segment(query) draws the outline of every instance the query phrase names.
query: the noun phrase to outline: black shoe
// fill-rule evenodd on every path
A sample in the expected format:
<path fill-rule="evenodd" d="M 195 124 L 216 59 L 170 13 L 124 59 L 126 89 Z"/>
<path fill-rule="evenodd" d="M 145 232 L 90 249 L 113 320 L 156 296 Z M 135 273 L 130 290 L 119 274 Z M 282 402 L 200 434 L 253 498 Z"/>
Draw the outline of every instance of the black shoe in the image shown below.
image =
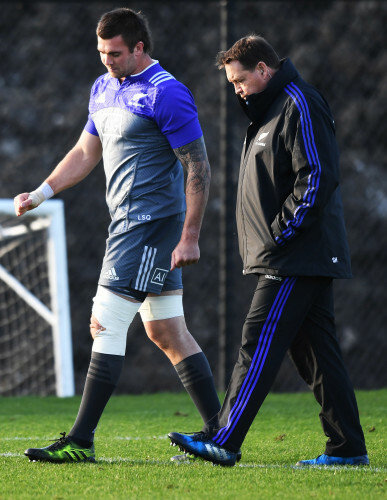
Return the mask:
<path fill-rule="evenodd" d="M 24 453 L 29 459 L 31 461 L 43 461 L 59 463 L 70 462 L 95 462 L 95 455 L 94 444 L 89 448 L 84 448 L 71 441 L 69 437 L 65 433 L 61 433 L 61 437 L 52 444 L 44 448 L 29 448 Z"/>
<path fill-rule="evenodd" d="M 177 445 L 185 452 L 204 459 L 213 463 L 225 466 L 234 466 L 237 460 L 237 453 L 231 451 L 221 447 L 218 445 L 204 433 L 200 432 L 189 435 L 182 434 L 174 432 L 168 434 L 172 445 Z"/>

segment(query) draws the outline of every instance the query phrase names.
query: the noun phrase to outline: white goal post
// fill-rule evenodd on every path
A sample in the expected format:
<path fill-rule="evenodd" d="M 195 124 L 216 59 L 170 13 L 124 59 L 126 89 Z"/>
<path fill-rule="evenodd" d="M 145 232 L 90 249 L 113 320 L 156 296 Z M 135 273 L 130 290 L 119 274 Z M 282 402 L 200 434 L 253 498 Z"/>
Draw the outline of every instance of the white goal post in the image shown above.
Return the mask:
<path fill-rule="evenodd" d="M 45 328 L 51 327 L 52 333 L 53 362 L 55 375 L 55 392 L 57 396 L 66 397 L 75 395 L 72 351 L 71 328 L 67 266 L 66 239 L 64 213 L 64 205 L 62 200 L 48 200 L 35 209 L 18 218 L 15 215 L 13 199 L 0 199 L 0 257 L 0 279 L 8 288 L 7 296 L 17 296 L 18 301 L 22 300 L 28 307 L 13 324 L 22 324 L 26 315 L 32 310 L 34 316 L 38 315 L 45 323 Z M 47 275 L 49 297 L 45 302 L 30 290 L 37 287 L 38 277 L 34 277 L 32 286 L 23 282 L 22 278 L 18 278 L 12 273 L 11 266 L 2 262 L 4 255 L 17 247 L 22 248 L 29 245 L 27 239 L 18 243 L 18 237 L 35 232 L 39 232 L 39 244 L 43 244 L 44 239 L 46 267 L 45 275 Z M 12 331 L 15 329 L 13 325 L 10 329 L 9 339 L 10 351 L 14 353 L 21 343 L 29 344 L 30 340 L 19 337 L 11 338 Z M 0 328 L 5 334 L 0 333 L 0 337 L 7 337 L 7 315 L 15 317 L 13 302 L 5 311 L 6 318 L 1 320 Z M 17 256 L 13 258 L 16 267 L 24 264 L 24 257 Z M 31 326 L 24 327 L 24 336 L 35 329 L 36 320 Z M 42 261 L 42 251 L 39 247 L 37 251 L 37 260 Z M 18 367 L 9 366 L 8 373 L 12 370 L 18 371 Z M 6 361 L 1 358 L 1 364 L 5 367 Z M 25 378 L 34 376 L 24 374 Z M 36 255 L 32 255 L 31 259 L 36 259 Z M 19 379 L 24 376 L 19 375 Z"/>

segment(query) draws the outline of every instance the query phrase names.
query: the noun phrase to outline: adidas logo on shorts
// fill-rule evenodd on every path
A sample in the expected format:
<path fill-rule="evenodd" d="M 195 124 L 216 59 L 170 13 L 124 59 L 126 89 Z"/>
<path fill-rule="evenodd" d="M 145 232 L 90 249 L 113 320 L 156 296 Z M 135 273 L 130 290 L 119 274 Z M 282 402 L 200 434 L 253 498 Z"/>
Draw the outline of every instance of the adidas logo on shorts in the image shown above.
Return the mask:
<path fill-rule="evenodd" d="M 114 281 L 116 281 L 120 279 L 117 275 L 114 267 L 113 267 L 107 271 L 104 275 L 105 278 Z"/>

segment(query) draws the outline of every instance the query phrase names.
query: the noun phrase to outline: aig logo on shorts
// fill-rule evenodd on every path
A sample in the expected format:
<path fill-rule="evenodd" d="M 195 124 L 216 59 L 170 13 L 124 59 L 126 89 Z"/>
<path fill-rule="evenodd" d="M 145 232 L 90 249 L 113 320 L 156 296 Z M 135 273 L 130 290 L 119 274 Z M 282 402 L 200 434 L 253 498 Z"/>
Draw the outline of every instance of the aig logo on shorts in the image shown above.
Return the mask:
<path fill-rule="evenodd" d="M 159 285 L 163 285 L 165 281 L 166 277 L 168 273 L 168 270 L 160 269 L 161 268 L 156 268 L 153 274 L 151 281 L 151 283 Z"/>

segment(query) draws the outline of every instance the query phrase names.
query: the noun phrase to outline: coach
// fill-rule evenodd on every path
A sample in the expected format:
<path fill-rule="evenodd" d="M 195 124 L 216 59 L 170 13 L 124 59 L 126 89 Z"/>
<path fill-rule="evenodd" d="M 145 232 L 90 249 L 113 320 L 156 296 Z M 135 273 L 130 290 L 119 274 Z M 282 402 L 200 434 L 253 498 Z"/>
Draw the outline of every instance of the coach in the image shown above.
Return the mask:
<path fill-rule="evenodd" d="M 170 434 L 171 441 L 208 460 L 226 465 L 233 465 L 240 447 L 276 376 L 287 350 L 301 376 L 311 388 L 321 408 L 320 418 L 324 433 L 328 437 L 325 452 L 316 459 L 299 461 L 297 465 L 347 465 L 369 464 L 353 388 L 345 368 L 335 330 L 332 278 L 351 278 L 351 270 L 339 184 L 339 163 L 334 122 L 327 102 L 317 90 L 303 80 L 289 59 L 280 60 L 270 44 L 261 36 L 248 36 L 238 41 L 229 50 L 218 55 L 218 67 L 224 69 L 250 122 L 242 152 L 237 199 L 237 221 L 240 253 L 243 260 L 243 273 L 257 275 L 257 285 L 243 329 L 239 354 L 216 428 L 192 435 Z"/>

